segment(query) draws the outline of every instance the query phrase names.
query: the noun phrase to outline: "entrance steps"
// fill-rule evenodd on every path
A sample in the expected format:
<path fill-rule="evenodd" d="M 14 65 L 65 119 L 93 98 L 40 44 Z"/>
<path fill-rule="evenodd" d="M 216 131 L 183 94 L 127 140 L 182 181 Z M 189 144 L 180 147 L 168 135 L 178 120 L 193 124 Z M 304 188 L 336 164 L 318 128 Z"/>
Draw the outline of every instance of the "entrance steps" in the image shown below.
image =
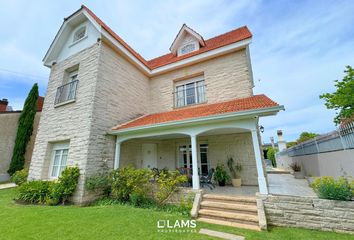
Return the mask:
<path fill-rule="evenodd" d="M 260 231 L 258 215 L 256 197 L 240 196 L 231 196 L 211 194 L 204 194 L 201 199 L 199 211 L 197 220 L 204 222 L 234 227 Z"/>

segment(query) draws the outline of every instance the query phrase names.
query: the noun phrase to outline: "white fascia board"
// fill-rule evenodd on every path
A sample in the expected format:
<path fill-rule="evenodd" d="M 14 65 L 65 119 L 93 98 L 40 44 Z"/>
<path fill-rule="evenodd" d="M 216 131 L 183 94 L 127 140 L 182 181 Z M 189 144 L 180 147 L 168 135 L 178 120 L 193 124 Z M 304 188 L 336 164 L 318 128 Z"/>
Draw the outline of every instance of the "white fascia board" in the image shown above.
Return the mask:
<path fill-rule="evenodd" d="M 250 38 L 243 40 L 229 45 L 212 50 L 193 56 L 164 66 L 157 68 L 152 70 L 150 74 L 151 76 L 159 74 L 163 72 L 169 71 L 173 69 L 181 67 L 198 62 L 202 60 L 211 58 L 215 56 L 221 55 L 239 49 L 244 48 L 249 45 L 252 41 L 252 40 L 253 39 Z"/>
<path fill-rule="evenodd" d="M 206 117 L 202 117 L 191 119 L 175 121 L 157 124 L 144 126 L 125 129 L 117 130 L 113 130 L 109 133 L 116 135 L 122 133 L 135 132 L 148 129 L 153 129 L 167 127 L 180 126 L 186 124 L 206 122 L 211 121 L 220 120 L 239 117 L 252 116 L 258 116 L 262 114 L 273 115 L 277 114 L 280 110 L 285 110 L 283 105 L 278 106 L 266 108 L 252 110 L 248 110 L 230 113 L 223 114 L 212 116 Z"/>

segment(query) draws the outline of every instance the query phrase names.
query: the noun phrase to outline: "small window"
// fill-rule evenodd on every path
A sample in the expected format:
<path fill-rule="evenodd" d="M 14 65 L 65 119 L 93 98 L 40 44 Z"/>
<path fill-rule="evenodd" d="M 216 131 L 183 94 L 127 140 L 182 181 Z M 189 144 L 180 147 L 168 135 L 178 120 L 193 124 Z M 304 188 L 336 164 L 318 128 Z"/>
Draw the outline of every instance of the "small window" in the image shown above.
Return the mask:
<path fill-rule="evenodd" d="M 180 54 L 183 55 L 191 52 L 195 50 L 195 44 L 193 43 L 189 43 L 191 44 L 188 44 L 182 47 L 180 51 Z"/>
<path fill-rule="evenodd" d="M 175 102 L 175 106 L 178 107 L 182 107 L 188 105 L 196 104 L 206 102 L 205 86 L 205 82 L 204 79 L 198 78 L 197 79 L 189 81 L 184 84 L 180 84 L 176 86 L 176 91 L 174 92 Z"/>
<path fill-rule="evenodd" d="M 81 27 L 77 30 L 76 31 L 74 34 L 73 42 L 77 42 L 78 41 L 86 36 L 86 26 L 82 26 L 84 27 Z"/>
<path fill-rule="evenodd" d="M 49 178 L 58 178 L 63 170 L 65 169 L 67 162 L 68 157 L 69 145 L 68 143 L 63 143 L 59 144 L 54 144 L 53 148 L 52 159 L 49 176 L 51 177 Z"/>
<path fill-rule="evenodd" d="M 76 96 L 76 92 L 78 83 L 78 71 L 76 70 L 68 73 L 67 72 L 65 84 L 59 87 L 58 87 L 55 100 L 55 105 L 65 102 L 70 101 L 74 101 Z"/>

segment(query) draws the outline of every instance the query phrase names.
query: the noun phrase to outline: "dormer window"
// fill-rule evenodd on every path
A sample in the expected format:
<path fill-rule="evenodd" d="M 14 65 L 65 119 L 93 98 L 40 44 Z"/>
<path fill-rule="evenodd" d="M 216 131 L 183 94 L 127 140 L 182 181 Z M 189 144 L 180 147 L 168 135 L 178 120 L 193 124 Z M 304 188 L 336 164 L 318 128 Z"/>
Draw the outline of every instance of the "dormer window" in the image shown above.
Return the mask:
<path fill-rule="evenodd" d="M 183 55 L 191 52 L 195 50 L 196 50 L 196 44 L 194 43 L 190 43 L 186 45 L 184 45 L 184 46 L 180 48 L 180 52 L 179 55 Z"/>
<path fill-rule="evenodd" d="M 86 26 L 82 26 L 84 27 L 81 27 L 75 31 L 73 39 L 73 42 L 76 42 L 82 39 L 86 36 Z"/>

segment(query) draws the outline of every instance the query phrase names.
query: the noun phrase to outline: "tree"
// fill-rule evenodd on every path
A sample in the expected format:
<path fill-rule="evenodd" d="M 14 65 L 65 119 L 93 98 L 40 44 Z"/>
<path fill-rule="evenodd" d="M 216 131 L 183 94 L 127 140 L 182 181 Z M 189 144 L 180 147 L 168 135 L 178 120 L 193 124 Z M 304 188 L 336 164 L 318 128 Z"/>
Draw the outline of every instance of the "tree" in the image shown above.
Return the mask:
<path fill-rule="evenodd" d="M 342 81 L 335 80 L 335 86 L 337 90 L 333 93 L 326 93 L 319 96 L 326 101 L 325 106 L 329 109 L 334 109 L 340 112 L 337 112 L 334 121 L 336 124 L 340 124 L 344 120 L 350 118 L 354 116 L 354 69 L 350 66 L 346 66 L 346 70 L 344 71 L 346 74 Z"/>
<path fill-rule="evenodd" d="M 13 154 L 8 172 L 11 175 L 17 171 L 24 169 L 26 148 L 32 134 L 33 128 L 33 124 L 35 116 L 37 110 L 38 88 L 37 82 L 36 84 L 34 84 L 27 97 L 22 111 L 18 121 L 18 126 Z"/>
<path fill-rule="evenodd" d="M 275 149 L 271 147 L 270 146 L 267 150 L 267 159 L 271 160 L 271 162 L 274 168 L 275 166 L 276 168 L 276 159 L 275 157 L 276 149 Z"/>
<path fill-rule="evenodd" d="M 318 137 L 318 134 L 309 132 L 302 132 L 299 137 L 296 141 L 298 143 L 300 143 L 316 137 L 317 135 Z"/>

